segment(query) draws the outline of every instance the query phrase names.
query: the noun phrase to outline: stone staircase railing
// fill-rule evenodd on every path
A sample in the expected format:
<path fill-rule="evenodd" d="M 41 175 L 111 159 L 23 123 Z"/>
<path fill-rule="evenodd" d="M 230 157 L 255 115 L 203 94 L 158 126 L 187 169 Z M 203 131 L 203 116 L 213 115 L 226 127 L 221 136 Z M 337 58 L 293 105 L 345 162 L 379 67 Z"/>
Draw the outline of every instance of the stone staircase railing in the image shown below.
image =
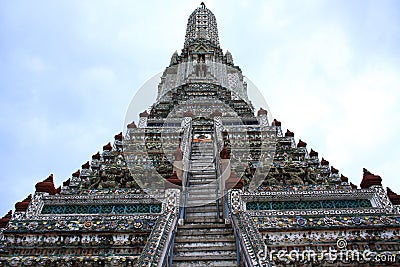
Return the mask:
<path fill-rule="evenodd" d="M 221 117 L 214 117 L 214 133 L 213 148 L 217 179 L 216 199 L 217 211 L 218 219 L 222 218 L 229 221 L 228 216 L 226 216 L 225 201 L 225 197 L 226 193 L 225 189 L 224 182 L 222 175 L 222 165 L 220 155 L 221 150 L 223 149 L 223 145 L 222 132 L 223 128 L 221 120 Z M 220 197 L 222 201 L 221 206 L 219 205 L 220 201 L 219 202 Z M 222 208 L 222 217 L 220 212 Z"/>
<path fill-rule="evenodd" d="M 242 209 L 243 203 L 240 197 L 240 190 L 229 190 L 229 208 L 232 225 L 235 233 L 237 250 L 238 266 L 241 262 L 241 258 L 243 258 L 245 266 L 250 267 L 254 266 L 261 267 L 268 267 L 272 266 L 269 260 L 266 247 L 258 230 L 254 222 Z"/>
<path fill-rule="evenodd" d="M 213 144 L 213 155 L 215 163 L 216 173 L 217 178 L 215 194 L 216 194 L 216 198 L 217 216 L 218 219 L 221 219 L 220 206 L 220 198 L 222 197 L 219 193 L 223 194 L 222 180 L 221 173 L 221 167 L 220 158 L 219 154 L 220 152 L 218 148 L 218 141 L 214 137 Z M 214 129 L 214 136 L 216 136 L 216 132 Z"/>
<path fill-rule="evenodd" d="M 184 131 L 182 143 L 183 153 L 183 166 L 182 189 L 182 196 L 180 213 L 179 222 L 181 224 L 183 224 L 186 217 L 186 206 L 188 194 L 187 190 L 189 181 L 188 173 L 190 161 L 191 148 L 193 136 L 192 133 L 192 129 L 191 118 L 185 118 L 184 125 Z"/>
<path fill-rule="evenodd" d="M 138 260 L 136 266 L 145 267 L 155 267 L 172 266 L 170 265 L 173 255 L 174 239 L 177 227 L 179 216 L 179 207 L 180 191 L 177 189 L 169 189 L 166 195 L 166 211 L 158 219 L 149 237 L 141 255 Z"/>

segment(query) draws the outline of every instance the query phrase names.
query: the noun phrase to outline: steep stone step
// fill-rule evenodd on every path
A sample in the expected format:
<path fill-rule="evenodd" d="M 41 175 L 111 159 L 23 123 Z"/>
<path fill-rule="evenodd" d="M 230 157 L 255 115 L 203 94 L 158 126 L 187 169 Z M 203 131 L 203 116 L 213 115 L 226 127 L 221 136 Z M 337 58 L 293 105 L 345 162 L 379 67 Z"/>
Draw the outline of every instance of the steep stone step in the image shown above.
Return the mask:
<path fill-rule="evenodd" d="M 180 258 L 175 259 L 174 257 L 174 260 L 173 267 L 207 267 L 205 266 L 214 267 L 236 267 L 236 260 L 223 259 L 217 260 L 219 261 L 211 260 L 207 261 L 203 260 L 198 260 L 190 262 L 184 260 L 182 261 L 181 262 Z"/>
<path fill-rule="evenodd" d="M 189 181 L 204 181 L 205 185 L 206 184 L 210 181 L 216 181 L 216 179 L 215 175 L 206 175 L 202 176 L 198 175 L 196 175 L 191 177 L 190 176 Z"/>
<path fill-rule="evenodd" d="M 217 223 L 198 223 L 194 222 L 196 223 L 188 223 L 181 226 L 180 225 L 178 229 L 222 229 L 227 229 L 227 227 L 225 224 Z"/>
<path fill-rule="evenodd" d="M 227 226 L 222 223 L 218 222 L 215 223 L 209 222 L 202 223 L 196 222 L 191 223 L 189 222 L 184 225 L 180 226 L 179 225 L 179 230 L 181 230 L 184 232 L 186 232 L 188 230 L 195 230 L 197 231 L 213 229 L 213 231 L 215 231 L 231 229 L 232 228 L 227 228 Z"/>
<path fill-rule="evenodd" d="M 205 178 L 216 178 L 216 174 L 215 170 L 203 169 L 199 169 L 197 170 L 193 170 L 189 171 L 190 178 L 198 179 Z"/>
<path fill-rule="evenodd" d="M 213 185 L 213 186 L 215 190 L 217 186 L 216 184 L 216 180 L 215 178 L 213 179 L 197 179 L 189 180 L 189 187 L 195 188 L 198 187 L 202 187 L 204 185 Z"/>
<path fill-rule="evenodd" d="M 215 172 L 215 164 L 212 162 L 200 162 L 195 164 L 192 164 L 192 166 L 190 166 L 190 170 L 192 171 L 203 170 L 214 170 Z"/>
<path fill-rule="evenodd" d="M 192 261 L 214 261 L 229 260 L 235 263 L 232 264 L 236 264 L 236 253 L 237 252 L 233 251 L 232 252 L 226 255 L 227 254 L 215 255 L 202 255 L 204 254 L 198 255 L 174 255 L 174 260 L 179 261 L 187 261 L 185 262 Z M 230 266 L 237 266 L 235 265 L 227 265 Z M 209 265 L 210 266 L 217 266 L 215 265 Z M 192 266 L 190 265 L 185 265 L 188 266 Z M 207 266 L 207 265 L 203 265 L 203 266 Z M 224 266 L 226 265 L 221 265 Z"/>
<path fill-rule="evenodd" d="M 215 167 L 213 163 L 208 163 L 210 164 L 203 165 L 199 165 L 190 167 L 190 171 L 196 172 L 197 171 L 214 171 L 215 173 Z"/>
<path fill-rule="evenodd" d="M 216 173 L 215 169 L 203 168 L 205 169 L 200 169 L 194 170 L 196 169 L 191 169 L 189 172 L 189 174 L 194 175 L 210 175 L 208 176 L 214 175 L 215 178 Z"/>
<path fill-rule="evenodd" d="M 188 193 L 187 203 L 187 207 L 191 207 L 196 206 L 197 209 L 199 205 L 200 206 L 205 206 L 214 205 L 216 208 L 216 204 L 217 198 L 216 200 L 217 195 L 216 195 L 215 189 L 210 192 L 209 190 L 207 193 L 203 194 L 196 194 L 192 192 L 190 193 Z M 219 198 L 220 196 L 220 194 L 218 194 Z"/>
<path fill-rule="evenodd" d="M 216 210 L 210 211 L 199 211 L 193 210 L 186 213 L 187 216 L 185 217 L 190 218 L 196 218 L 194 217 L 201 218 L 217 218 L 217 212 Z"/>
<path fill-rule="evenodd" d="M 209 200 L 203 199 L 199 199 L 195 200 L 189 199 L 187 202 L 187 207 L 203 206 L 206 205 L 212 204 L 216 205 L 216 201 L 215 199 Z"/>
<path fill-rule="evenodd" d="M 190 190 L 195 189 L 197 190 L 204 189 L 204 190 L 208 188 L 211 189 L 215 189 L 216 187 L 216 180 L 212 183 L 205 183 L 201 185 L 198 185 L 194 187 L 189 186 L 188 189 Z M 190 179 L 194 178 L 192 177 L 190 178 L 188 179 Z"/>
<path fill-rule="evenodd" d="M 208 260 L 231 259 L 235 259 L 236 257 L 236 251 L 232 250 L 211 250 L 203 251 L 188 250 L 184 251 L 178 251 L 175 255 L 176 258 L 184 256 L 186 259 L 184 260 L 192 260 L 190 259 L 197 260 Z"/>
<path fill-rule="evenodd" d="M 214 179 L 212 182 L 205 182 L 202 184 L 200 184 L 193 186 L 190 185 L 186 188 L 190 191 L 204 191 L 202 192 L 207 193 L 207 190 L 211 191 L 212 189 L 213 193 L 217 187 L 217 180 Z M 200 179 L 195 179 L 195 181 L 198 180 Z M 193 178 L 188 178 L 191 179 Z"/>
<path fill-rule="evenodd" d="M 213 157 L 214 155 L 213 151 L 207 151 L 201 150 L 203 151 L 193 151 L 191 154 L 192 157 L 197 156 L 201 156 L 205 155 L 203 156 Z"/>
<path fill-rule="evenodd" d="M 190 186 L 186 188 L 188 189 L 187 193 L 192 195 L 205 194 L 203 195 L 215 194 L 217 187 L 215 183 L 215 181 L 201 182 L 197 182 L 196 181 L 188 185 Z M 207 183 L 205 184 L 210 186 L 208 187 L 203 189 L 204 183 Z"/>
<path fill-rule="evenodd" d="M 214 158 L 214 155 L 209 153 L 192 153 L 191 155 L 191 159 L 207 159 Z"/>
<path fill-rule="evenodd" d="M 203 242 L 209 242 L 218 243 L 225 242 L 223 243 L 230 242 L 235 242 L 235 239 L 233 235 L 215 234 L 211 235 L 201 235 L 203 236 L 198 235 L 194 236 L 182 235 L 177 235 L 175 238 L 175 242 L 178 243 L 184 243 L 182 242 L 189 243 L 197 243 L 201 244 Z"/>
<path fill-rule="evenodd" d="M 205 187 L 201 185 L 195 186 L 189 186 L 187 192 L 189 196 L 203 194 L 205 195 L 214 194 L 216 193 L 216 187 L 215 183 L 209 183 L 210 186 Z"/>
<path fill-rule="evenodd" d="M 213 202 L 205 205 L 199 206 L 191 206 L 193 207 L 188 206 L 186 210 L 188 211 L 186 212 L 199 212 L 197 213 L 204 212 L 213 212 L 217 210 L 216 206 L 216 202 L 214 200 Z M 206 207 L 206 208 L 203 207 L 207 206 Z"/>
<path fill-rule="evenodd" d="M 198 200 L 214 200 L 212 201 L 216 200 L 216 194 L 214 193 L 205 195 L 201 194 L 193 194 L 189 195 L 189 200 L 197 201 Z"/>
<path fill-rule="evenodd" d="M 202 209 L 196 209 L 199 207 L 203 207 L 201 206 L 196 206 L 190 207 L 190 205 L 187 209 L 186 213 L 188 214 L 192 213 L 191 214 L 197 213 L 201 214 L 202 213 L 212 213 L 216 214 L 217 210 L 216 208 Z M 215 206 L 216 206 L 214 201 L 213 203 L 209 203 L 212 204 Z"/>
<path fill-rule="evenodd" d="M 198 212 L 200 213 L 195 212 L 191 212 L 186 214 L 186 218 L 189 219 L 198 219 L 200 220 L 208 218 L 212 218 L 217 219 L 217 212 L 215 211 L 211 212 Z"/>
<path fill-rule="evenodd" d="M 214 166 L 214 162 L 212 161 L 215 159 L 207 158 L 205 159 L 191 159 L 191 164 L 192 166 L 190 167 L 196 166 L 194 167 L 201 166 L 212 166 L 210 165 Z"/>
<path fill-rule="evenodd" d="M 208 217 L 217 218 L 217 211 L 216 209 L 212 210 L 205 211 L 203 210 L 196 210 L 195 208 L 191 208 L 193 209 L 187 211 L 186 214 L 187 214 L 187 218 L 196 217 Z"/>
<path fill-rule="evenodd" d="M 192 174 L 189 177 L 190 180 L 197 180 L 208 179 L 212 179 L 216 180 L 216 174 L 208 171 L 194 171 L 196 172 L 191 172 L 188 174 Z"/>
<path fill-rule="evenodd" d="M 215 171 L 213 172 L 212 172 L 208 170 L 204 171 L 201 170 L 197 171 L 190 171 L 189 174 L 190 175 L 189 178 L 190 180 L 194 180 L 198 179 L 200 180 L 205 178 L 212 179 L 216 180 L 216 175 Z"/>
<path fill-rule="evenodd" d="M 214 166 L 214 163 L 211 161 L 212 162 L 208 161 L 192 160 L 190 164 L 191 168 L 194 168 L 202 166 Z"/>
<path fill-rule="evenodd" d="M 196 207 L 190 207 L 186 209 L 192 211 L 204 211 L 217 210 L 217 205 L 216 207 L 215 202 L 205 205 Z"/>
<path fill-rule="evenodd" d="M 224 220 L 222 219 L 218 219 L 216 216 L 215 218 L 209 217 L 189 217 L 191 218 L 186 218 L 185 222 L 190 223 L 223 223 Z"/>
<path fill-rule="evenodd" d="M 192 157 L 190 160 L 193 162 L 201 164 L 214 164 L 214 157 L 210 156 L 208 157 L 202 156 L 198 156 L 200 157 Z"/>
<path fill-rule="evenodd" d="M 214 155 L 214 153 L 212 149 L 196 149 L 194 150 L 192 149 L 191 155 L 205 154 L 210 155 Z"/>
<path fill-rule="evenodd" d="M 206 205 L 193 207 L 187 207 L 186 210 L 199 212 L 203 212 L 216 211 L 216 203 L 214 202 Z"/>
<path fill-rule="evenodd" d="M 214 164 L 213 160 L 209 159 L 195 159 L 195 161 L 196 161 L 194 165 L 196 166 L 194 167 L 201 166 L 212 166 L 210 165 L 214 166 Z"/>
<path fill-rule="evenodd" d="M 199 167 L 202 166 L 214 166 L 214 162 L 209 160 L 209 158 L 207 159 L 208 158 L 203 159 L 205 158 L 199 158 L 197 159 L 191 159 L 190 163 L 190 167 L 193 168 Z"/>
<path fill-rule="evenodd" d="M 191 181 L 188 188 L 190 188 L 190 192 L 199 191 L 205 194 L 214 193 L 216 193 L 215 192 L 217 188 L 216 181 L 214 180 L 202 180 L 204 181 L 198 180 L 194 180 L 196 181 Z M 204 185 L 210 185 L 210 186 L 208 190 L 202 190 Z"/>
<path fill-rule="evenodd" d="M 191 158 L 211 158 L 212 156 L 212 159 L 215 155 L 212 153 L 207 152 L 203 151 L 195 153 L 193 153 L 191 154 Z"/>
<path fill-rule="evenodd" d="M 226 235 L 233 235 L 233 230 L 229 228 L 213 228 L 209 229 L 201 228 L 183 228 L 179 227 L 179 231 L 177 234 L 177 236 L 182 236 L 186 235 L 190 236 L 195 235 L 201 236 L 206 235 L 213 235 L 217 234 Z"/>
<path fill-rule="evenodd" d="M 213 156 L 214 155 L 213 150 L 200 150 L 198 151 L 194 151 L 190 154 L 193 156 L 202 155 L 209 155 Z"/>
<path fill-rule="evenodd" d="M 190 158 L 193 159 L 213 159 L 214 157 L 214 155 L 210 154 L 206 153 L 208 154 L 202 153 L 192 153 Z"/>
<path fill-rule="evenodd" d="M 189 187 L 200 187 L 205 184 L 209 184 L 214 186 L 214 191 L 216 188 L 216 182 L 215 184 L 216 180 L 214 179 L 215 180 L 209 179 L 206 179 L 202 180 L 190 180 L 189 185 Z"/>
<path fill-rule="evenodd" d="M 211 142 L 209 143 L 194 143 L 192 144 L 192 148 L 197 149 L 209 148 L 209 149 L 211 148 L 212 150 L 213 146 Z"/>
<path fill-rule="evenodd" d="M 203 188 L 199 186 L 200 187 L 189 187 L 188 193 L 190 196 L 199 195 L 207 195 L 214 194 L 215 196 L 216 190 L 216 186 L 214 185 L 213 187 L 207 188 Z"/>
<path fill-rule="evenodd" d="M 203 182 L 205 184 L 209 183 L 214 181 L 215 183 L 216 179 L 215 175 L 213 176 L 200 176 L 190 177 L 189 180 L 191 182 Z"/>
<path fill-rule="evenodd" d="M 176 244 L 176 246 L 174 250 L 174 253 L 179 254 L 179 252 L 193 251 L 193 252 L 214 251 L 235 251 L 236 247 L 235 243 L 233 242 L 221 242 L 217 243 L 209 242 L 202 242 L 201 244 L 199 243 L 180 243 Z"/>
<path fill-rule="evenodd" d="M 213 175 L 197 175 L 191 176 L 189 177 L 189 181 L 203 181 L 207 182 L 205 181 L 210 180 L 216 181 L 216 177 L 215 174 Z"/>

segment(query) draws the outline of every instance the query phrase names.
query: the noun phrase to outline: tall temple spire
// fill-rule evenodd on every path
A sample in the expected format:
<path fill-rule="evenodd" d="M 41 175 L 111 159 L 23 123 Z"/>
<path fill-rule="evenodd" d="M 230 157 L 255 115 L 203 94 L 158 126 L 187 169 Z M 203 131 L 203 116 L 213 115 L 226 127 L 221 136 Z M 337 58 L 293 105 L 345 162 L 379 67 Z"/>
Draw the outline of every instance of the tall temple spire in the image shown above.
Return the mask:
<path fill-rule="evenodd" d="M 219 41 L 217 25 L 216 19 L 213 13 L 207 8 L 203 2 L 202 2 L 200 7 L 194 10 L 194 11 L 190 16 L 188 20 L 187 28 L 184 47 L 186 48 L 192 44 L 200 41 L 204 41 L 209 42 L 213 45 L 219 48 Z"/>
<path fill-rule="evenodd" d="M 301 140 L 296 144 L 293 132 L 288 130 L 283 136 L 281 121 L 267 119 L 268 111 L 261 108 L 255 117 L 253 106 L 247 94 L 247 84 L 239 67 L 234 65 L 232 54 L 228 51 L 224 54 L 219 46 L 217 26 L 214 16 L 203 3 L 189 17 L 185 45 L 181 53 L 174 52 L 158 87 L 158 95 L 150 110 L 142 112 L 137 127 L 134 122 L 127 124 L 127 131 L 114 135 L 114 143 L 108 143 L 58 188 L 54 185 L 53 174 L 36 184 L 34 194 L 16 203 L 15 210 L 0 218 L 0 267 L 51 267 L 206 266 L 316 266 L 396 266 L 400 249 L 400 196 L 388 188 L 383 189 L 381 177 L 365 170 L 360 190 L 342 175 L 314 150 L 307 151 L 307 143 Z M 134 98 L 128 111 L 141 100 Z"/>

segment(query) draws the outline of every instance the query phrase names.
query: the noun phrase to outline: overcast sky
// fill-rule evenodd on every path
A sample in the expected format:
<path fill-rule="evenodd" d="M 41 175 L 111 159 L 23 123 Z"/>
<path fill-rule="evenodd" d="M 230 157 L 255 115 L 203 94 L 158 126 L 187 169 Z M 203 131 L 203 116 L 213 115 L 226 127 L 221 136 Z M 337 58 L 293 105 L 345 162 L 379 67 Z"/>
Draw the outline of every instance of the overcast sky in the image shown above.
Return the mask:
<path fill-rule="evenodd" d="M 168 66 L 173 51 L 182 49 L 188 17 L 201 1 L 131 1 L 71 1 L 0 1 L 0 169 L 0 217 L 14 207 L 14 203 L 33 193 L 35 184 L 54 172 L 57 187 L 107 143 L 121 131 L 127 107 L 138 88 L 148 79 Z M 364 0 L 266 1 L 231 1 L 211 0 L 205 2 L 217 17 L 221 47 L 231 52 L 235 62 L 262 92 L 275 118 L 281 121 L 284 129 L 289 129 L 326 159 L 352 182 L 359 185 L 363 166 L 383 178 L 384 185 L 400 193 L 400 184 L 398 175 L 400 143 L 398 137 L 400 128 L 400 1 L 379 0 L 373 1 Z M 148 94 L 155 94 L 156 88 Z"/>

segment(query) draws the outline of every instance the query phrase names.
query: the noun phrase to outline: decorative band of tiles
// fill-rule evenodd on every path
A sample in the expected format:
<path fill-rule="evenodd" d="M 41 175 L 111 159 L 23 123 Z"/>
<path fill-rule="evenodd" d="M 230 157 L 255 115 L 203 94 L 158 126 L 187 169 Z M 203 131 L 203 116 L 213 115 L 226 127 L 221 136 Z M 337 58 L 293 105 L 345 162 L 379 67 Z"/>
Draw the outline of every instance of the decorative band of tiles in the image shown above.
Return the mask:
<path fill-rule="evenodd" d="M 372 206 L 371 201 L 367 199 L 357 199 L 353 200 L 330 200 L 308 201 L 280 201 L 258 202 L 247 202 L 246 205 L 247 210 L 298 210 L 321 209 L 333 209 L 338 208 L 342 209 L 349 208 L 371 208 Z"/>
<path fill-rule="evenodd" d="M 161 213 L 162 209 L 161 204 L 141 204 L 137 204 L 121 205 L 44 205 L 41 214 L 124 214 L 147 213 L 156 214 Z"/>

